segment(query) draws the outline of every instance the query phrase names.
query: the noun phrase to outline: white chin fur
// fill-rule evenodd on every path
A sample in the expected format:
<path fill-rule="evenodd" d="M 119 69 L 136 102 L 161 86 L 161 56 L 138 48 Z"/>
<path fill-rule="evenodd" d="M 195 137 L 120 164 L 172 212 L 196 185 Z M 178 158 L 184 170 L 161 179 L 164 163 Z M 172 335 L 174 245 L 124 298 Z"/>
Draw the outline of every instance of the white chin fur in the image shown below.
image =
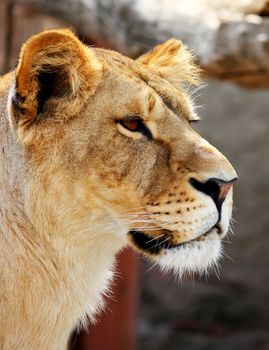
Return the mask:
<path fill-rule="evenodd" d="M 185 274 L 188 275 L 195 273 L 199 273 L 201 274 L 207 272 L 212 266 L 216 265 L 221 255 L 221 241 L 217 233 L 212 233 L 203 241 L 196 241 L 190 242 L 179 247 L 169 250 L 163 250 L 158 258 L 157 262 L 163 271 L 172 271 L 180 278 L 184 276 Z"/>

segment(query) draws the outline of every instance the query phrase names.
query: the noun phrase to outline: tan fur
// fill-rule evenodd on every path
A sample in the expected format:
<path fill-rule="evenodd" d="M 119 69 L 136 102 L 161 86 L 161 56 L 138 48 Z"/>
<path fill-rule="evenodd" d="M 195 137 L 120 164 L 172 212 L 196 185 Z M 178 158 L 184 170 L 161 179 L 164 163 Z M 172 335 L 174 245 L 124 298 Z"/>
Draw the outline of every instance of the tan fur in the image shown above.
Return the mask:
<path fill-rule="evenodd" d="M 140 62 L 149 66 L 157 73 L 162 77 L 166 79 L 177 88 L 182 88 L 183 83 L 199 84 L 200 78 L 199 76 L 200 70 L 195 64 L 193 55 L 186 48 L 181 42 L 175 39 L 171 39 L 161 45 L 159 45 L 147 53 L 138 58 L 138 62 Z"/>
<path fill-rule="evenodd" d="M 196 240 L 204 248 L 208 240 L 206 236 L 200 237 L 215 223 L 216 209 L 211 199 L 190 186 L 189 177 L 204 181 L 213 177 L 231 181 L 236 175 L 226 158 L 197 134 L 187 121 L 196 117 L 186 93 L 181 87 L 184 81 L 196 81 L 196 71 L 189 55 L 179 42 L 171 40 L 135 61 L 111 51 L 85 47 L 69 30 L 47 31 L 31 38 L 23 45 L 16 70 L 0 78 L 0 194 L 0 262 L 1 266 L 0 283 L 0 349 L 65 349 L 71 331 L 81 322 L 85 324 L 87 317 L 93 318 L 102 304 L 102 294 L 107 290 L 116 253 L 127 244 L 137 246 L 128 233 L 131 229 L 140 230 L 153 239 L 168 233 L 171 245 Z M 151 131 L 154 140 L 149 140 L 141 134 L 129 131 L 116 121 L 131 115 L 139 115 Z M 223 207 L 222 236 L 227 233 L 232 203 L 230 194 Z M 169 252 L 164 250 L 151 258 L 161 262 Z"/>

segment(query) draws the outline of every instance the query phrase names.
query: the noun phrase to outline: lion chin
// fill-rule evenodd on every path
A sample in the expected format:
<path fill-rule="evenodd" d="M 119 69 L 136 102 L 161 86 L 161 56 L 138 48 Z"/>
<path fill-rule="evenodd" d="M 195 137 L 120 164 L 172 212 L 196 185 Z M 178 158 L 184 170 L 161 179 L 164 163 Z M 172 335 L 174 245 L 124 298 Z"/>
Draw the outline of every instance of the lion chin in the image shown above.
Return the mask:
<path fill-rule="evenodd" d="M 202 274 L 207 272 L 211 268 L 218 263 L 222 253 L 222 245 L 220 235 L 223 235 L 219 225 L 216 225 L 197 238 L 179 244 L 173 243 L 172 239 L 169 238 L 169 231 L 163 234 L 162 238 L 156 239 L 152 238 L 143 231 L 129 231 L 129 233 L 133 247 L 156 262 L 163 272 L 171 271 L 174 272 L 177 277 L 181 278 L 185 275 L 190 275 L 194 273 Z"/>

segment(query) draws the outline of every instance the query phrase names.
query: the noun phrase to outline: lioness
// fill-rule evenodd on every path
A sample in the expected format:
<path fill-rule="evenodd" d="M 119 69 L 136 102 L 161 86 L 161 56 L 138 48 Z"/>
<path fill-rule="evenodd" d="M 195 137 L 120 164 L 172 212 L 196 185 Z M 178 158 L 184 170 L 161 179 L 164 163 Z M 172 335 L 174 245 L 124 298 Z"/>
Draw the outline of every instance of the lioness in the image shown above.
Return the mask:
<path fill-rule="evenodd" d="M 113 51 L 85 47 L 70 30 L 51 30 L 32 37 L 23 45 L 16 70 L 0 78 L 0 194 L 0 261 L 1 265 L 0 282 L 0 339 L 1 349 L 65 349 L 70 333 L 80 322 L 85 323 L 88 317 L 92 318 L 102 306 L 102 297 L 112 277 L 113 262 L 118 251 L 128 244 L 157 262 L 164 269 L 171 269 L 181 276 L 184 272 L 203 271 L 216 262 L 221 252 L 221 239 L 227 234 L 232 208 L 232 185 L 237 176 L 227 159 L 193 130 L 191 124 L 198 119 L 183 84 L 196 82 L 198 72 L 191 55 L 178 40 L 171 39 L 134 61 Z"/>

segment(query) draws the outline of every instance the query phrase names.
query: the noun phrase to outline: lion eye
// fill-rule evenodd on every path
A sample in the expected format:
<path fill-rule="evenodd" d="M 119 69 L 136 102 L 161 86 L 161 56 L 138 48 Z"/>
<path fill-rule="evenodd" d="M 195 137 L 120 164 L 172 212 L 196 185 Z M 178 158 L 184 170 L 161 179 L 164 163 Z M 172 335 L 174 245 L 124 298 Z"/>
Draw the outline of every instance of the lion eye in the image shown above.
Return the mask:
<path fill-rule="evenodd" d="M 132 132 L 139 132 L 145 136 L 149 139 L 151 139 L 153 138 L 152 134 L 150 130 L 145 124 L 142 119 L 138 116 L 128 116 L 118 121 L 118 123 L 124 127 L 126 129 Z"/>
<path fill-rule="evenodd" d="M 122 126 L 123 126 L 127 129 L 131 131 L 136 132 L 141 130 L 141 121 L 137 119 L 135 120 L 124 120 L 120 122 Z"/>
<path fill-rule="evenodd" d="M 187 121 L 190 123 L 188 124 L 197 124 L 202 120 L 198 119 L 195 119 Z"/>

